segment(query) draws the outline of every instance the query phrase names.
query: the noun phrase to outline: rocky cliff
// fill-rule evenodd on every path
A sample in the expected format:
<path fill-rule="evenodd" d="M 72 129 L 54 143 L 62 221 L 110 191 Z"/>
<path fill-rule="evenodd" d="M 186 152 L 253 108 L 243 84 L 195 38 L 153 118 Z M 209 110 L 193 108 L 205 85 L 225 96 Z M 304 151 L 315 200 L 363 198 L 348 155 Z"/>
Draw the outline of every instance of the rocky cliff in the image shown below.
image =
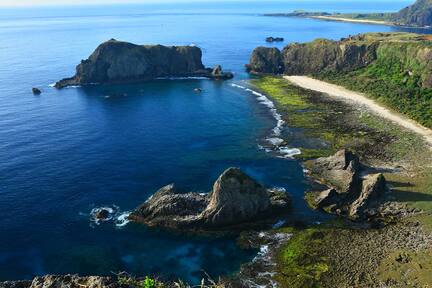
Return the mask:
<path fill-rule="evenodd" d="M 432 26 L 432 0 L 417 0 L 414 4 L 407 7 L 401 10 L 393 15 L 392 20 L 396 23 L 402 25 L 423 27 L 426 26 Z"/>
<path fill-rule="evenodd" d="M 214 184 L 212 191 L 208 193 L 181 193 L 177 191 L 174 185 L 165 186 L 158 191 L 130 215 L 131 220 L 149 225 L 175 229 L 210 230 L 224 230 L 237 224 L 250 224 L 257 220 L 262 221 L 271 216 L 286 213 L 290 202 L 288 195 L 284 192 L 278 192 L 267 189 L 237 168 L 229 168 L 221 174 Z"/>
<path fill-rule="evenodd" d="M 232 78 L 232 73 L 223 73 L 218 65 L 215 69 L 205 68 L 201 61 L 202 53 L 200 48 L 193 46 L 173 46 L 169 47 L 160 45 L 137 45 L 112 39 L 99 45 L 95 51 L 91 54 L 87 60 L 83 60 L 76 68 L 76 73 L 73 77 L 63 79 L 55 84 L 55 88 L 61 88 L 73 85 L 85 85 L 99 83 L 112 83 L 137 82 L 162 77 L 189 77 L 196 76 L 221 79 Z"/>
<path fill-rule="evenodd" d="M 276 48 L 259 47 L 254 50 L 250 58 L 250 63 L 246 66 L 250 72 L 296 75 L 313 74 L 327 72 L 348 72 L 357 70 L 374 64 L 385 70 L 387 66 L 396 64 L 401 73 L 406 73 L 408 77 L 415 79 L 420 87 L 432 88 L 432 43 L 427 36 L 407 33 L 368 33 L 349 37 L 336 41 L 324 39 L 320 39 L 307 43 L 294 43 L 287 46 L 281 51 Z"/>

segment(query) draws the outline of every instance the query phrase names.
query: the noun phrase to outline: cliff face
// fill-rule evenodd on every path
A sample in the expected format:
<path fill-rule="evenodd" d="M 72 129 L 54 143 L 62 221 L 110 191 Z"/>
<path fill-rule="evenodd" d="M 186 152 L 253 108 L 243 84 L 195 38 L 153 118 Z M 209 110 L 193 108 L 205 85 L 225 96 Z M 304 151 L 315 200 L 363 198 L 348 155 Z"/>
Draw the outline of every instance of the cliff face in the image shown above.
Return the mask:
<path fill-rule="evenodd" d="M 402 25 L 423 27 L 424 26 L 432 26 L 432 0 L 417 0 L 414 4 L 403 9 L 394 15 L 392 20 L 397 23 Z"/>
<path fill-rule="evenodd" d="M 259 47 L 254 50 L 247 66 L 251 72 L 295 75 L 314 74 L 325 72 L 348 72 L 357 70 L 374 64 L 382 68 L 387 66 L 398 67 L 402 73 L 406 73 L 413 78 L 418 78 L 418 84 L 423 87 L 432 88 L 432 42 L 422 35 L 403 33 L 367 33 L 336 41 L 319 39 L 309 43 L 300 44 L 296 43 L 288 45 L 281 51 L 279 57 L 274 56 L 279 55 L 275 48 L 267 48 Z"/>
<path fill-rule="evenodd" d="M 231 78 L 233 74 L 227 73 L 220 73 L 215 76 L 211 69 L 206 69 L 201 61 L 202 53 L 200 48 L 191 46 L 173 46 L 169 47 L 160 45 L 137 45 L 112 39 L 100 45 L 90 56 L 87 60 L 83 60 L 76 68 L 76 73 L 73 77 L 64 79 L 56 83 L 55 87 L 60 88 L 72 85 L 82 85 L 98 83 L 110 83 L 135 82 L 152 79 L 160 77 L 175 77 L 202 76 L 212 78 Z"/>

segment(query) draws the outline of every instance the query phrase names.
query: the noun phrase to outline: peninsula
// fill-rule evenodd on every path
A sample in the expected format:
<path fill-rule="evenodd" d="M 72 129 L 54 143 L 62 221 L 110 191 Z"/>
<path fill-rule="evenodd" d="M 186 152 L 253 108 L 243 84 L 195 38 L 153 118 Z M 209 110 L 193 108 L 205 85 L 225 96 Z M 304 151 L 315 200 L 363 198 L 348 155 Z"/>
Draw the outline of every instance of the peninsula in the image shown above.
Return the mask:
<path fill-rule="evenodd" d="M 394 13 L 338 13 L 318 12 L 296 11 L 289 13 L 277 13 L 265 14 L 265 16 L 290 17 L 301 17 L 314 18 L 324 20 L 349 22 L 358 23 L 365 23 L 386 25 L 390 25 L 414 27 L 428 27 L 432 26 L 432 0 L 417 0 L 414 4 Z"/>

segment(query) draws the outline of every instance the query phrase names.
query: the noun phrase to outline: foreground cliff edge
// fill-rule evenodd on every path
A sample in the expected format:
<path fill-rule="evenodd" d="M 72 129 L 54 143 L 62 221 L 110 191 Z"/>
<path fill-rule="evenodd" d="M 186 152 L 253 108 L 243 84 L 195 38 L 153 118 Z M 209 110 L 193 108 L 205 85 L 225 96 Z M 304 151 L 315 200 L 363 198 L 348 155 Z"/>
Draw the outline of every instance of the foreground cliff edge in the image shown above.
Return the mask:
<path fill-rule="evenodd" d="M 138 45 L 113 39 L 99 45 L 87 60 L 82 60 L 80 64 L 76 67 L 76 74 L 72 77 L 63 79 L 55 83 L 55 87 L 59 89 L 69 86 L 80 85 L 103 84 L 128 83 L 133 83 L 145 81 L 158 78 L 173 77 L 203 77 L 213 79 L 229 79 L 233 78 L 233 74 L 229 72 L 224 73 L 219 65 L 212 69 L 204 66 L 202 62 L 202 52 L 200 48 L 195 46 L 173 46 L 151 45 Z"/>

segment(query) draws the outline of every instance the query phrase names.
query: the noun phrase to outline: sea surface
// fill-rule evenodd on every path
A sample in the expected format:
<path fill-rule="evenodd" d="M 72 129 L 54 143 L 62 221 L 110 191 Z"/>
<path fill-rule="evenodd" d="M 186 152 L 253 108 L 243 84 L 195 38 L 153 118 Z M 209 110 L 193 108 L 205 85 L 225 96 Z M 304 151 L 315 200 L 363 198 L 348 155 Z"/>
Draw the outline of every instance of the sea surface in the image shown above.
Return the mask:
<path fill-rule="evenodd" d="M 201 279 L 203 270 L 215 277 L 236 272 L 242 263 L 252 259 L 257 252 L 238 249 L 233 238 L 215 238 L 179 235 L 151 229 L 125 221 L 125 215 L 164 185 L 175 182 L 182 190 L 208 191 L 220 173 L 229 166 L 237 166 L 267 186 L 283 188 L 294 196 L 293 218 L 307 222 L 324 221 L 326 216 L 307 208 L 301 196 L 307 187 L 302 166 L 289 156 L 299 152 L 293 147 L 270 153 L 261 147 L 280 130 L 289 131 L 289 124 L 278 121 L 278 115 L 266 98 L 245 88 L 248 77 L 243 68 L 255 46 L 273 46 L 264 42 L 266 36 L 284 36 L 286 42 L 273 45 L 281 48 L 288 42 L 308 41 L 318 37 L 337 39 L 358 33 L 376 31 L 395 31 L 401 29 L 386 26 L 333 22 L 295 18 L 275 18 L 260 16 L 267 12 L 289 12 L 296 9 L 347 12 L 396 11 L 410 3 L 406 1 L 353 1 L 349 2 L 339 1 L 278 1 L 180 4 L 48 7 L 40 8 L 0 8 L 0 280 L 26 279 L 48 273 L 110 274 L 122 270 L 137 275 L 153 274 L 172 279 L 180 277 L 193 283 Z M 56 90 L 49 85 L 64 77 L 72 76 L 76 65 L 85 58 L 102 42 L 112 38 L 141 44 L 197 45 L 203 49 L 203 61 L 207 67 L 219 64 L 235 73 L 235 79 L 227 82 L 193 79 L 167 79 L 132 85 L 78 87 Z M 101 207 L 112 208 L 112 220 L 100 224 L 92 220 L 91 212 Z M 44 92 L 39 96 L 31 95 L 31 87 L 39 87 Z M 204 90 L 200 95 L 192 91 L 198 87 Z"/>

